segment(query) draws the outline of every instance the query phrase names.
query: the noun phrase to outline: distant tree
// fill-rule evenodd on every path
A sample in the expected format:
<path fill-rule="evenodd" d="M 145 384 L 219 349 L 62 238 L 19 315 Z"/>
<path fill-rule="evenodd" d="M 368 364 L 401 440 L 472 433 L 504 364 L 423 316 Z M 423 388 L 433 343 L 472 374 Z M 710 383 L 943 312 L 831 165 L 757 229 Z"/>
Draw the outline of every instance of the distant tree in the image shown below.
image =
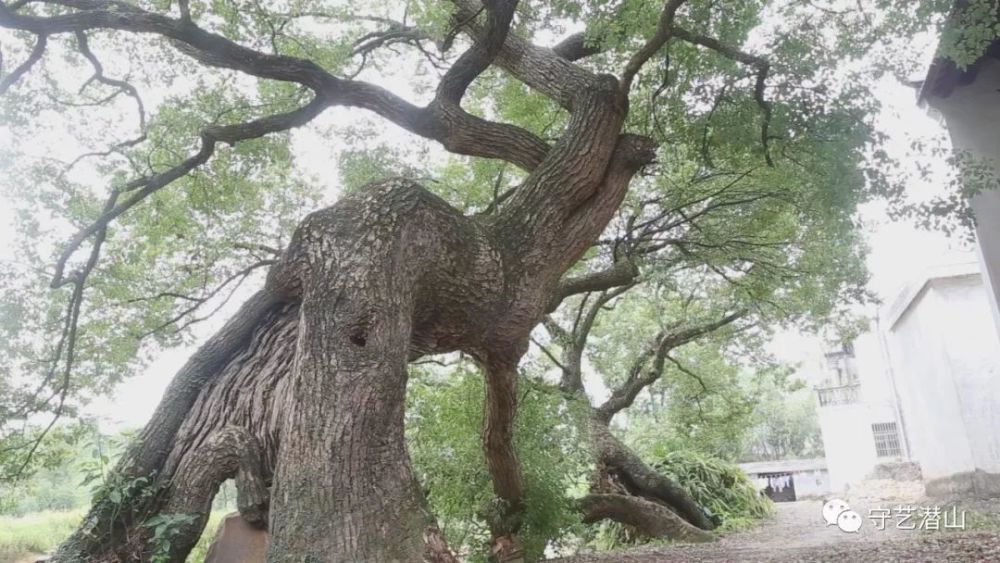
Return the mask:
<path fill-rule="evenodd" d="M 762 395 L 754 413 L 750 428 L 750 436 L 742 461 L 757 461 L 822 457 L 824 453 L 822 437 L 814 398 L 808 390 L 792 394 L 788 394 L 772 389 L 770 392 Z"/>
<path fill-rule="evenodd" d="M 76 424 L 57 426 L 43 436 L 40 429 L 32 429 L 32 438 L 38 440 L 39 447 L 26 467 L 20 458 L 12 456 L 0 456 L 0 514 L 19 514 L 40 510 L 54 510 L 76 508 L 85 497 L 80 486 L 82 475 L 77 464 L 80 460 L 92 458 L 89 445 L 92 438 L 98 434 L 95 425 L 87 422 L 80 422 Z"/>

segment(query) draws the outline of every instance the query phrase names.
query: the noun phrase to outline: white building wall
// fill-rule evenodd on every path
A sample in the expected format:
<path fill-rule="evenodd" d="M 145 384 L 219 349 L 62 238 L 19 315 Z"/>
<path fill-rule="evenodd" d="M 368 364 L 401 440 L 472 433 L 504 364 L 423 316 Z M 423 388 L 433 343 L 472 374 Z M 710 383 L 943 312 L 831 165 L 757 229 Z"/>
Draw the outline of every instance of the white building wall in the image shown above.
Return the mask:
<path fill-rule="evenodd" d="M 994 473 L 1000 473 L 1000 341 L 989 310 L 987 290 L 977 274 L 934 281 L 931 288 L 947 306 L 943 308 L 942 326 L 956 327 L 954 329 L 941 331 L 945 354 L 955 383 L 962 416 L 975 468 Z"/>
<path fill-rule="evenodd" d="M 954 148 L 967 150 L 977 157 L 991 162 L 1000 175 L 1000 93 L 1000 61 L 989 58 L 982 61 L 974 82 L 967 85 L 959 85 L 947 98 L 933 97 L 926 100 L 944 117 Z M 1000 227 L 1000 189 L 973 196 L 969 202 L 977 221 L 977 236 L 979 243 L 979 251 L 990 310 L 996 327 L 1000 329 Z"/>
<path fill-rule="evenodd" d="M 793 474 L 794 481 L 797 499 L 812 498 L 823 498 L 831 492 L 829 475 L 827 471 L 823 470 L 814 470 L 812 471 L 805 471 Z"/>
<path fill-rule="evenodd" d="M 932 269 L 918 284 L 910 288 L 853 344 L 861 396 L 857 403 L 820 406 L 818 412 L 832 491 L 840 491 L 868 477 L 879 463 L 907 458 L 920 464 L 925 480 L 941 479 L 976 471 L 1000 475 L 1000 336 L 993 322 L 986 289 L 976 264 L 953 264 Z M 873 423 L 896 422 L 903 455 L 899 458 L 877 457 L 872 428 Z M 821 360 L 803 362 L 803 374 L 819 389 L 837 385 Z M 1000 491 L 1000 481 L 986 485 Z"/>
<path fill-rule="evenodd" d="M 868 330 L 853 342 L 861 387 L 861 401 L 867 405 L 870 423 L 892 422 L 896 420 L 894 391 L 888 373 L 889 368 L 887 364 L 878 332 L 879 328 L 877 324 L 872 322 Z"/>
<path fill-rule="evenodd" d="M 871 425 L 871 411 L 864 403 L 821 406 L 818 411 L 831 487 L 832 491 L 842 491 L 851 485 L 865 478 L 872 470 L 876 462 L 876 454 Z"/>
<path fill-rule="evenodd" d="M 888 366 L 879 340 L 877 326 L 873 323 L 869 331 L 859 336 L 853 343 L 855 358 L 860 388 L 859 401 L 853 404 L 819 406 L 818 411 L 831 487 L 833 491 L 839 492 L 864 479 L 873 472 L 875 465 L 894 458 L 877 458 L 872 425 L 876 423 L 895 422 L 896 418 L 894 393 L 887 372 Z M 834 384 L 828 377 L 819 376 L 814 378 L 817 387 L 821 388 Z"/>
<path fill-rule="evenodd" d="M 930 284 L 920 291 L 891 326 L 887 340 L 895 377 L 908 432 L 911 458 L 920 463 L 925 479 L 935 479 L 975 469 L 972 451 L 967 437 L 964 410 L 953 375 L 953 363 L 946 346 L 950 333 L 964 333 L 963 321 L 951 315 L 949 302 Z"/>

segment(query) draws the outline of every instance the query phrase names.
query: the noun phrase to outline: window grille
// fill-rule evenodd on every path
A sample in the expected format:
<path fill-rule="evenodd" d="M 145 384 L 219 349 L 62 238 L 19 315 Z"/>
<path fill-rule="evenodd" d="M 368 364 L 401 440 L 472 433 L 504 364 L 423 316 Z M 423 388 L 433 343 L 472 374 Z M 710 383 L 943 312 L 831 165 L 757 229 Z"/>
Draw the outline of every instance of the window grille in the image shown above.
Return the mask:
<path fill-rule="evenodd" d="M 872 427 L 877 457 L 900 457 L 902 454 L 896 422 L 888 422 L 886 423 L 873 423 Z"/>

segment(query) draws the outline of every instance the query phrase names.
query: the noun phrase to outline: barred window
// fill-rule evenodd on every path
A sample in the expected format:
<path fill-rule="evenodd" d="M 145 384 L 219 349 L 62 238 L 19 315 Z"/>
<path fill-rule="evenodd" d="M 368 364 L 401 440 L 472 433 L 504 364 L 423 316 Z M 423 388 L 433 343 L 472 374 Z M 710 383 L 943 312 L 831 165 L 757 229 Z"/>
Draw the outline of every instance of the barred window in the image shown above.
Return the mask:
<path fill-rule="evenodd" d="M 898 457 L 902 455 L 897 426 L 895 422 L 888 422 L 886 423 L 873 423 L 872 427 L 877 457 Z"/>

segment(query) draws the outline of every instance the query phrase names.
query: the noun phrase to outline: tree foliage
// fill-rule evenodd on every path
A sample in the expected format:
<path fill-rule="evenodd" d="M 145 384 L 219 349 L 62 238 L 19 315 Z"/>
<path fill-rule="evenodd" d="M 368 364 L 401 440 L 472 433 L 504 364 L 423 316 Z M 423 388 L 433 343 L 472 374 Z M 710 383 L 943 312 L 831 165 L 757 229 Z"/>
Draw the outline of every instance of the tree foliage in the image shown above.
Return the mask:
<path fill-rule="evenodd" d="M 799 392 L 783 393 L 776 389 L 769 389 L 762 395 L 759 403 L 755 410 L 744 456 L 744 461 L 756 461 L 822 457 L 824 452 L 815 399 L 810 390 L 799 390 Z"/>
<path fill-rule="evenodd" d="M 485 211 L 523 176 L 515 168 L 463 157 L 425 158 L 427 141 L 409 141 L 418 161 L 372 148 L 373 119 L 362 117 L 345 126 L 324 124 L 321 133 L 343 133 L 343 141 L 302 154 L 287 131 L 218 147 L 211 158 L 116 219 L 86 289 L 86 302 L 77 313 L 65 306 L 71 287 L 50 291 L 47 286 L 67 237 L 98 215 L 109 190 L 127 190 L 130 182 L 168 170 L 195 150 L 203 126 L 239 124 L 299 107 L 309 99 L 305 88 L 268 78 L 251 79 L 235 70 L 206 67 L 157 37 L 99 31 L 49 36 L 32 68 L 7 73 L 2 115 L 5 139 L 47 138 L 48 148 L 10 141 L 2 159 L 5 195 L 18 216 L 18 229 L 3 269 L 4 421 L 34 410 L 67 412 L 89 394 L 105 392 L 142 367 L 158 347 L 191 337 L 190 324 L 214 309 L 231 288 L 274 257 L 264 248 L 281 248 L 298 216 L 316 206 L 331 178 L 316 178 L 302 160 L 322 155 L 337 161 L 345 192 L 387 172 L 425 177 L 450 202 L 471 211 Z M 702 267 L 749 269 L 744 250 L 771 251 L 757 260 L 756 273 L 794 255 L 781 246 L 790 238 L 801 238 L 798 261 L 834 259 L 823 247 L 832 240 L 848 249 L 853 206 L 874 194 L 901 197 L 877 149 L 884 139 L 869 120 L 879 106 L 866 87 L 870 78 L 888 69 L 912 68 L 915 63 L 900 46 L 915 33 L 942 29 L 949 7 L 945 1 L 880 2 L 837 11 L 820 4 L 739 2 L 720 10 L 710 2 L 687 1 L 680 10 L 684 30 L 636 78 L 628 128 L 654 137 L 665 146 L 656 169 L 633 189 L 621 216 L 634 222 L 656 218 L 657 231 L 626 242 L 625 251 L 670 243 Z M 352 5 L 311 1 L 263 5 L 234 2 L 184 2 L 188 14 L 204 28 L 260 51 L 307 57 L 331 73 L 390 80 L 423 97 L 454 51 L 443 50 L 457 41 L 449 4 L 423 2 Z M 543 38 L 586 27 L 587 66 L 598 72 L 617 72 L 656 26 L 661 6 L 654 2 L 562 2 L 522 6 L 514 23 L 516 33 Z M 544 137 L 558 134 L 568 115 L 554 101 L 493 68 L 473 84 L 466 104 L 472 113 L 516 124 Z M 989 3 L 976 1 L 962 11 L 965 32 L 942 51 L 962 62 L 980 50 L 989 30 L 976 23 Z M 36 34 L 4 30 L 4 61 L 33 61 Z M 17 13 L 49 16 L 78 10 L 74 2 L 16 5 Z M 683 219 L 721 189 L 716 216 L 693 226 Z M 71 323 L 79 341 L 71 353 L 59 349 L 60 334 Z M 624 250 L 621 240 L 615 248 L 596 248 L 592 260 L 598 265 Z M 142 10 L 177 15 L 177 5 L 140 1 Z M 814 233 L 801 232 L 792 217 L 821 219 Z M 85 266 L 85 256 L 73 252 L 65 271 Z M 609 233 L 623 233 L 626 226 L 617 221 Z M 828 268 L 829 273 L 854 272 L 851 268 Z"/>
<path fill-rule="evenodd" d="M 40 0 L 0 3 L 3 72 L 0 76 L 0 178 L 17 226 L 0 270 L 0 445 L 6 462 L 23 465 L 38 451 L 36 420 L 77 416 L 89 400 L 141 370 L 158 350 L 196 339 L 196 327 L 241 295 L 240 286 L 259 286 L 290 240 L 291 230 L 306 213 L 345 194 L 362 194 L 370 181 L 390 174 L 418 178 L 452 207 L 490 227 L 521 202 L 540 175 L 528 172 L 565 142 L 575 122 L 574 93 L 513 55 L 508 40 L 543 44 L 545 71 L 575 69 L 595 79 L 613 74 L 620 122 L 613 134 L 658 147 L 628 191 L 601 235 L 553 291 L 529 380 L 548 379 L 547 367 L 564 372 L 559 388 L 579 398 L 584 368 L 611 393 L 597 411 L 605 420 L 634 405 L 669 432 L 665 444 L 724 455 L 744 440 L 760 391 L 786 374 L 759 350 L 777 327 L 844 323 L 849 305 L 865 300 L 864 247 L 855 226 L 858 205 L 882 197 L 897 215 L 913 210 L 906 197 L 907 167 L 886 150 L 887 136 L 874 125 L 881 103 L 870 86 L 885 73 L 912 74 L 920 58 L 912 38 L 945 31 L 941 53 L 965 67 L 996 38 L 995 2 L 934 0 L 843 3 L 785 1 L 567 1 L 508 4 L 514 15 L 471 1 L 437 2 L 217 1 Z M 466 545 L 473 545 L 489 492 L 473 436 L 482 416 L 468 396 L 482 391 L 464 367 L 417 386 L 411 399 L 413 452 L 434 507 Z M 575 424 L 551 424 L 573 408 L 528 384 L 517 437 L 529 491 L 523 524 L 528 548 L 535 554 L 570 524 L 564 490 L 582 464 L 573 449 Z M 930 206 L 943 223 L 965 218 L 963 199 L 954 194 Z"/>
<path fill-rule="evenodd" d="M 428 372 L 419 374 L 410 389 L 408 423 L 409 444 L 418 476 L 428 491 L 428 499 L 451 545 L 461 551 L 468 551 L 474 561 L 487 561 L 490 539 L 487 524 L 497 509 L 478 436 L 483 418 L 483 382 L 478 374 L 461 366 L 436 373 Z M 522 532 L 526 553 L 530 560 L 540 559 L 545 549 L 579 532 L 580 520 L 573 495 L 579 495 L 592 466 L 586 436 L 587 414 L 579 404 L 565 403 L 553 387 L 525 378 L 516 425 L 516 448 L 525 468 L 525 507 Z"/>

